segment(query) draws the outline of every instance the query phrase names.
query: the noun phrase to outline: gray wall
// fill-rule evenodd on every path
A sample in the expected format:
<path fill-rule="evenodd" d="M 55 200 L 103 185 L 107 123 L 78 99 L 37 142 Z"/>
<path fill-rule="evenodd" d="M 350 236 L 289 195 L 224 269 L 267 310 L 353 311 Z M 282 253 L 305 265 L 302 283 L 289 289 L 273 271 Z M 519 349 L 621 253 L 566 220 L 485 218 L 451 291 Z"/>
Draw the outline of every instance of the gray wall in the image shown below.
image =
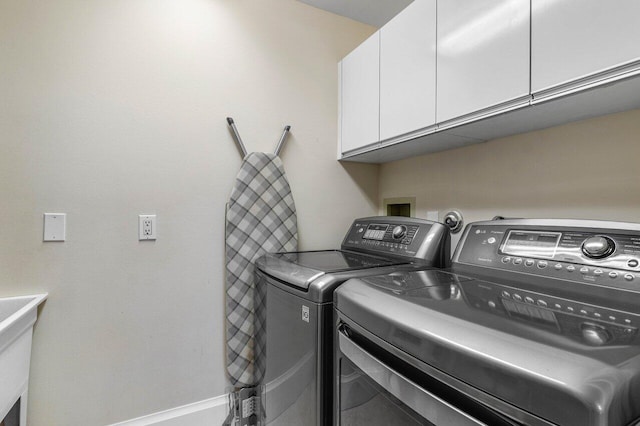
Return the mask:
<path fill-rule="evenodd" d="M 272 151 L 285 124 L 291 124 L 294 131 L 282 155 L 298 208 L 301 249 L 336 247 L 352 218 L 377 211 L 377 166 L 342 164 L 335 161 L 337 125 L 337 62 L 375 29 L 290 0 L 0 0 L 0 296 L 50 292 L 35 329 L 30 386 L 29 413 L 31 426 L 86 426 L 112 423 L 221 395 L 228 389 L 224 371 L 224 206 L 241 160 L 224 121 L 227 115 L 235 118 L 249 151 Z M 42 213 L 67 212 L 67 242 L 42 243 Z M 137 240 L 137 214 L 158 214 L 158 241 L 142 243 Z"/>

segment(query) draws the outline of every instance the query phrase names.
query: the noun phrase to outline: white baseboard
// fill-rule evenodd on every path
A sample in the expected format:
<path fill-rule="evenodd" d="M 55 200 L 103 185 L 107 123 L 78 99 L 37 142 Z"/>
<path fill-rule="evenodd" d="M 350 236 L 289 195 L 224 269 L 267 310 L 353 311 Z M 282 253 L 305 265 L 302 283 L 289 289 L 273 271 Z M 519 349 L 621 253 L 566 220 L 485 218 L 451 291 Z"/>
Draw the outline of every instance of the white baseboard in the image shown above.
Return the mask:
<path fill-rule="evenodd" d="M 113 424 L 108 426 L 221 426 L 227 416 L 228 406 L 228 395 L 225 394 L 217 397 L 152 414 L 118 423 Z"/>

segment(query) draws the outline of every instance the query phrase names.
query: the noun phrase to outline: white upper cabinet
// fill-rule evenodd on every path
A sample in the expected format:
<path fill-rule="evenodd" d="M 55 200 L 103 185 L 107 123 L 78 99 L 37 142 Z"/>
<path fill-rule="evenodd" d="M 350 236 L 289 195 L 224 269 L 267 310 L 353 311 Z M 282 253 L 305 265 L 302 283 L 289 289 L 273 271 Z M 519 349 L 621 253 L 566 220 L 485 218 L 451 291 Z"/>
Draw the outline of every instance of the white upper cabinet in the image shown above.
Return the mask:
<path fill-rule="evenodd" d="M 376 32 L 341 61 L 340 66 L 340 115 L 340 129 L 341 151 L 343 153 L 375 143 L 379 142 L 379 64 L 380 34 Z"/>
<path fill-rule="evenodd" d="M 439 123 L 522 99 L 525 104 L 530 91 L 530 0 L 447 0 L 438 2 L 437 15 L 437 119 Z"/>
<path fill-rule="evenodd" d="M 383 141 L 435 125 L 436 85 L 436 0 L 415 0 L 380 30 L 380 139 Z"/>
<path fill-rule="evenodd" d="M 640 0 L 618 0 L 614 1 L 594 0 L 532 0 L 532 92 L 534 93 L 586 77 L 640 59 L 640 25 L 638 21 L 640 14 Z"/>

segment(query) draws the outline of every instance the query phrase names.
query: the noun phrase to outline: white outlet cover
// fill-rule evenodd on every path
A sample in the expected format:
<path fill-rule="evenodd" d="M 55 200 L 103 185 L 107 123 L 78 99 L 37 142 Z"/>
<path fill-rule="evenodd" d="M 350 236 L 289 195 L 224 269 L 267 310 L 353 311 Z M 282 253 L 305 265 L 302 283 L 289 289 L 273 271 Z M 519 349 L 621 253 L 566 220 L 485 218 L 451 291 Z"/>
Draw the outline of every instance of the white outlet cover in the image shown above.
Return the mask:
<path fill-rule="evenodd" d="M 43 241 L 48 242 L 62 242 L 66 240 L 66 213 L 44 213 L 44 230 Z"/>
<path fill-rule="evenodd" d="M 157 236 L 157 224 L 156 215 L 139 215 L 139 241 L 148 240 L 156 240 Z"/>

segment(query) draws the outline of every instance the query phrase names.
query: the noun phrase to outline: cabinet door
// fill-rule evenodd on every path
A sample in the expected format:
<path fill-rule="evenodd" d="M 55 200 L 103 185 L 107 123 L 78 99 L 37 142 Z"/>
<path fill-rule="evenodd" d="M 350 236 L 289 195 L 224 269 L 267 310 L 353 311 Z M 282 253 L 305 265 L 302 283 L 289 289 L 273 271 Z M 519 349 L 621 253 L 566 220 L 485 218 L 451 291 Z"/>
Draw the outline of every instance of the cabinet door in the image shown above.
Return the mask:
<path fill-rule="evenodd" d="M 546 89 L 603 71 L 621 64 L 640 59 L 640 26 L 637 21 L 640 16 L 640 0 L 617 0 L 613 2 L 598 0 L 565 0 L 561 1 L 541 0 L 532 0 L 532 92 Z"/>
<path fill-rule="evenodd" d="M 376 32 L 341 61 L 341 132 L 341 152 L 344 153 L 379 141 L 379 32 Z"/>
<path fill-rule="evenodd" d="M 530 0 L 445 0 L 438 2 L 437 15 L 437 122 L 445 121 L 528 96 L 530 92 Z"/>
<path fill-rule="evenodd" d="M 436 0 L 416 0 L 380 30 L 380 139 L 384 140 L 427 127 L 435 125 L 436 53 Z"/>

